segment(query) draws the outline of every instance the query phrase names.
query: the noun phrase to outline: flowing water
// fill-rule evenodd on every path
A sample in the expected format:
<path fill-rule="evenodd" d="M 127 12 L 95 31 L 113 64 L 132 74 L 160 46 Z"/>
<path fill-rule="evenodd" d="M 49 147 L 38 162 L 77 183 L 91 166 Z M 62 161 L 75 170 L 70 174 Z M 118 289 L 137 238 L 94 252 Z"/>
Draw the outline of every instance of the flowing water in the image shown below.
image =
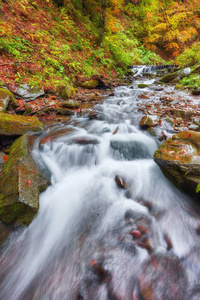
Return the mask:
<path fill-rule="evenodd" d="M 177 190 L 164 176 L 153 160 L 153 154 L 160 143 L 147 133 L 141 131 L 138 125 L 142 115 L 137 106 L 138 96 L 141 92 L 137 87 L 137 79 L 128 87 L 117 87 L 113 96 L 107 97 L 102 105 L 97 105 L 98 120 L 90 120 L 86 117 L 74 118 L 66 124 L 51 126 L 37 141 L 33 152 L 34 156 L 51 177 L 51 185 L 40 197 L 40 208 L 38 214 L 28 228 L 19 230 L 10 236 L 1 253 L 0 285 L 0 300 L 30 299 L 47 300 L 69 299 L 102 300 L 110 299 L 131 300 L 200 299 L 200 256 L 199 237 L 196 230 L 200 220 L 199 210 L 188 197 Z M 146 79 L 146 83 L 153 83 L 153 79 Z M 141 67 L 137 74 L 141 74 Z"/>

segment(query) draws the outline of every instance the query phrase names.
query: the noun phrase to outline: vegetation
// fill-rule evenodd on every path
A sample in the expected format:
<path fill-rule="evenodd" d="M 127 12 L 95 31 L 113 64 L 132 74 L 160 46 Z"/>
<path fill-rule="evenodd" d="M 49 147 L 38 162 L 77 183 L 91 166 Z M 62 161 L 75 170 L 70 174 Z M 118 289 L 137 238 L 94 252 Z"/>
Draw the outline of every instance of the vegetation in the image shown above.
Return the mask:
<path fill-rule="evenodd" d="M 177 59 L 177 63 L 184 66 L 199 62 L 199 45 L 197 41 L 200 30 L 200 16 L 198 0 L 184 1 L 162 0 L 80 0 L 0 0 L 0 52 L 1 56 L 0 67 L 0 79 L 8 84 L 19 85 L 26 82 L 31 86 L 41 86 L 49 90 L 58 90 L 61 86 L 72 85 L 79 74 L 89 77 L 95 74 L 103 75 L 108 78 L 125 74 L 127 66 L 137 64 L 154 64 L 165 63 L 161 56 L 168 60 L 176 57 L 181 54 Z"/>

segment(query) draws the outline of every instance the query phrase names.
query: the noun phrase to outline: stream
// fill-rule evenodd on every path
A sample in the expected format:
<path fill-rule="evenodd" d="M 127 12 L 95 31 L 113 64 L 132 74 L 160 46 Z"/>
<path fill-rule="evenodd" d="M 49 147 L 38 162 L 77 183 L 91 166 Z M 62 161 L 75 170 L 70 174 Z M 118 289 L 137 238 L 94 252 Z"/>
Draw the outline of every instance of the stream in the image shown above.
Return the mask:
<path fill-rule="evenodd" d="M 164 176 L 153 159 L 153 154 L 161 142 L 147 132 L 140 129 L 139 123 L 143 114 L 138 105 L 139 97 L 143 92 L 149 92 L 150 96 L 149 102 L 156 104 L 164 93 L 175 93 L 174 98 L 179 97 L 180 91 L 174 92 L 174 86 L 164 87 L 164 91 L 156 85 L 142 89 L 138 89 L 138 83 L 154 84 L 155 79 L 142 76 L 143 67 L 136 67 L 137 75 L 129 86 L 117 87 L 112 95 L 106 97 L 104 103 L 95 106 L 96 119 L 91 119 L 86 116 L 75 117 L 65 124 L 51 125 L 36 141 L 33 154 L 39 163 L 48 173 L 51 178 L 51 185 L 40 197 L 40 210 L 28 228 L 22 228 L 11 234 L 2 247 L 0 259 L 0 300 L 7 300 L 81 300 L 200 300 L 200 236 L 196 230 L 200 221 L 200 210 L 190 198 L 176 189 Z M 172 126 L 167 121 L 162 129 L 166 136 L 170 137 L 174 131 Z"/>

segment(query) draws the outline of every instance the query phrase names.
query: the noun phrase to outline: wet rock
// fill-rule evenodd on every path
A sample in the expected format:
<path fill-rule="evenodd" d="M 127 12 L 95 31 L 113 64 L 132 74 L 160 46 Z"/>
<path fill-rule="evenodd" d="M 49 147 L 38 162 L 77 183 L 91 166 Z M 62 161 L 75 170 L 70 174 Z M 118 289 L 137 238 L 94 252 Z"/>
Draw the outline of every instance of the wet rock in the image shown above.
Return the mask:
<path fill-rule="evenodd" d="M 195 131 L 199 129 L 199 125 L 193 124 L 192 124 L 187 127 L 191 130 L 194 130 Z"/>
<path fill-rule="evenodd" d="M 145 88 L 150 86 L 147 84 L 138 84 L 138 88 Z"/>
<path fill-rule="evenodd" d="M 61 103 L 61 107 L 64 108 L 76 109 L 80 107 L 80 104 L 79 103 L 72 100 L 68 100 L 70 101 L 65 101 Z"/>
<path fill-rule="evenodd" d="M 180 117 L 184 119 L 184 120 L 188 120 L 193 116 L 194 112 L 194 111 L 189 110 L 173 109 L 172 112 L 176 117 Z"/>
<path fill-rule="evenodd" d="M 177 79 L 181 79 L 190 75 L 191 74 L 191 70 L 190 68 L 187 68 L 180 70 L 173 73 L 171 73 L 162 77 L 161 80 L 161 82 L 168 83 L 175 79 L 175 78 Z"/>
<path fill-rule="evenodd" d="M 43 125 L 37 118 L 33 117 L 20 116 L 16 115 L 12 115 L 5 113 L 0 113 L 0 135 L 22 135 L 32 131 L 33 132 L 41 131 L 43 129 Z"/>
<path fill-rule="evenodd" d="M 200 88 L 196 88 L 192 90 L 192 94 L 195 95 L 200 95 Z"/>
<path fill-rule="evenodd" d="M 70 116 L 74 114 L 74 111 L 70 109 L 61 107 L 56 107 L 55 110 L 56 113 L 64 116 Z"/>
<path fill-rule="evenodd" d="M 39 207 L 39 196 L 40 192 L 44 191 L 50 183 L 45 175 L 41 172 L 33 159 L 31 152 L 31 145 L 33 137 L 26 135 L 19 138 L 15 141 L 11 147 L 9 155 L 4 165 L 3 169 L 3 173 L 0 182 L 0 217 L 3 222 L 7 223 L 11 223 L 15 222 L 19 224 L 28 225 L 30 223 L 37 212 Z"/>
<path fill-rule="evenodd" d="M 196 194 L 196 188 L 200 181 L 200 133 L 193 131 L 185 131 L 179 133 L 175 135 L 170 139 L 166 140 L 157 150 L 154 155 L 154 159 L 161 169 L 165 176 L 173 182 L 178 188 L 195 196 L 199 198 L 199 194 Z"/>
<path fill-rule="evenodd" d="M 150 259 L 144 264 L 142 272 L 139 278 L 139 293 L 144 300 L 170 300 L 174 299 L 179 300 L 188 300 L 187 295 L 187 287 L 188 283 L 186 275 L 180 261 L 175 256 L 168 254 L 153 254 Z"/>
<path fill-rule="evenodd" d="M 26 101 L 31 101 L 36 99 L 36 98 L 44 96 L 44 91 L 39 88 L 33 88 L 35 89 L 30 88 L 27 84 L 23 84 L 25 85 L 21 85 L 21 87 L 14 90 L 13 91 L 15 97 L 20 99 L 22 98 Z"/>
<path fill-rule="evenodd" d="M 158 138 L 161 142 L 162 141 L 166 138 L 165 137 L 162 130 L 159 128 L 153 127 L 148 128 L 147 130 L 151 136 Z"/>
<path fill-rule="evenodd" d="M 145 128 L 147 128 L 155 126 L 159 124 L 159 117 L 155 115 L 145 115 L 147 116 L 143 116 L 140 122 L 140 127 Z"/>
<path fill-rule="evenodd" d="M 79 137 L 81 138 L 77 138 L 73 140 L 74 143 L 82 145 L 88 145 L 90 144 L 95 145 L 99 144 L 99 141 L 96 139 L 94 139 L 86 137 Z"/>
<path fill-rule="evenodd" d="M 137 98 L 142 99 L 150 99 L 150 97 L 145 93 L 143 93 L 137 96 L 139 97 Z"/>
<path fill-rule="evenodd" d="M 14 97 L 12 93 L 6 89 L 4 88 L 0 88 L 0 111 L 5 111 L 7 108 L 10 101 L 14 99 Z"/>
<path fill-rule="evenodd" d="M 123 159 L 124 158 L 128 160 L 131 160 L 139 158 L 145 158 L 150 157 L 151 154 L 150 153 L 147 147 L 144 147 L 144 143 L 143 145 L 142 141 L 135 141 L 111 140 L 110 142 L 110 146 L 113 150 L 118 151 L 118 152 L 120 155 L 118 156 L 123 155 Z M 117 155 L 117 153 L 115 154 Z M 120 157 L 119 158 L 120 160 Z"/>
<path fill-rule="evenodd" d="M 117 175 L 115 177 L 115 181 L 118 186 L 119 187 L 123 189 L 126 189 L 127 187 L 127 185 L 125 179 Z"/>
<path fill-rule="evenodd" d="M 167 117 L 167 118 L 164 119 L 164 120 L 172 125 L 174 125 L 174 118 Z"/>

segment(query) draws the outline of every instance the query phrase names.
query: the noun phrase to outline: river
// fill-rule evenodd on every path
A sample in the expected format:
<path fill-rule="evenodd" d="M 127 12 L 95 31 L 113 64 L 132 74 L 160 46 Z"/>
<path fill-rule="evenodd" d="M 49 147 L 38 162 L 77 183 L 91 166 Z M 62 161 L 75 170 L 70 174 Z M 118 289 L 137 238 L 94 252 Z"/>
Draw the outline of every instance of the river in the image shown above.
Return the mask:
<path fill-rule="evenodd" d="M 166 179 L 153 159 L 153 155 L 161 141 L 139 128 L 139 122 L 143 113 L 138 109 L 138 96 L 144 91 L 149 91 L 148 87 L 142 90 L 137 87 L 138 82 L 152 84 L 155 80 L 137 76 L 130 85 L 116 88 L 113 95 L 106 98 L 103 104 L 96 106 L 97 119 L 91 120 L 87 117 L 73 117 L 70 122 L 49 127 L 36 141 L 33 154 L 38 161 L 49 173 L 52 185 L 40 195 L 40 210 L 29 227 L 20 229 L 9 236 L 1 251 L 0 288 L 0 300 L 53 300 L 74 300 L 78 299 L 91 300 L 168 300 L 200 300 L 200 257 L 199 236 L 196 230 L 200 221 L 200 211 L 189 197 L 179 191 Z M 164 92 L 157 90 L 149 101 L 154 101 Z M 169 136 L 173 133 L 165 125 L 165 134 Z M 137 74 L 141 73 L 141 67 Z"/>

